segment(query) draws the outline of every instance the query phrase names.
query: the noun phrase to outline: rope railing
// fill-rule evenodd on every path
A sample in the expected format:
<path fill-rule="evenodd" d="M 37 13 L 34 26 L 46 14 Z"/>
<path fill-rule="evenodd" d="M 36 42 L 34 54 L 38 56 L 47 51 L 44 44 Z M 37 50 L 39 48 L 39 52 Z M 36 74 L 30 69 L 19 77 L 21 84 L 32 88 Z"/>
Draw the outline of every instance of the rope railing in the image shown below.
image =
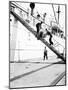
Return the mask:
<path fill-rule="evenodd" d="M 14 6 L 18 8 L 27 14 L 29 14 L 26 10 L 22 9 L 24 8 L 22 7 L 18 4 L 16 2 L 14 3 L 11 2 L 11 5 L 16 5 Z M 41 20 L 37 19 L 38 18 L 33 15 L 31 15 L 32 17 L 41 22 Z M 51 28 L 51 26 L 47 24 L 44 22 L 43 21 L 44 24 Z"/>

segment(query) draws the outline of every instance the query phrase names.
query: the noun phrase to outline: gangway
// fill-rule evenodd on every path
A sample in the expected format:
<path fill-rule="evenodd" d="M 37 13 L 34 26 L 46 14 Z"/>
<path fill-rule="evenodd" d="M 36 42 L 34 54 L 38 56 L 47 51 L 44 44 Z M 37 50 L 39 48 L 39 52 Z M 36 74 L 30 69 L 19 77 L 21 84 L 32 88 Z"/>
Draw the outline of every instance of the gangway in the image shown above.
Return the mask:
<path fill-rule="evenodd" d="M 27 22 L 16 13 L 14 11 L 10 11 L 11 14 L 24 25 L 31 33 L 35 35 L 36 38 L 37 36 L 36 32 Z M 40 38 L 41 41 L 50 49 L 60 58 L 66 63 L 66 61 L 65 57 L 64 57 L 52 46 L 43 38 Z"/>

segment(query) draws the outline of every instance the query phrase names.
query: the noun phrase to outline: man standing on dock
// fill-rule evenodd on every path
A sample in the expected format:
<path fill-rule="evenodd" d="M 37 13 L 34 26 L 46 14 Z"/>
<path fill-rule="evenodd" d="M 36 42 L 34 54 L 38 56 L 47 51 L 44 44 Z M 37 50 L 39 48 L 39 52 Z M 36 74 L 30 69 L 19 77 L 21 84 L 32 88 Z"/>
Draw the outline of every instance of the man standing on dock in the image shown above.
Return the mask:
<path fill-rule="evenodd" d="M 48 59 L 48 57 L 47 53 L 48 55 L 47 50 L 45 46 L 44 51 L 44 61 L 46 56 L 46 59 Z"/>

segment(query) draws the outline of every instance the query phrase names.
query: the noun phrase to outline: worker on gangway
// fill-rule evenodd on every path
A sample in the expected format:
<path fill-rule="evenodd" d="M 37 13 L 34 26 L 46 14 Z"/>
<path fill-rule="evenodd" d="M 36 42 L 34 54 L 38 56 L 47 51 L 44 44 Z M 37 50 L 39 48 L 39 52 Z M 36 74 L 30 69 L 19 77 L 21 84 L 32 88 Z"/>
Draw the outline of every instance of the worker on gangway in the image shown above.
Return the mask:
<path fill-rule="evenodd" d="M 47 35 L 51 36 L 49 37 L 49 41 L 50 45 L 53 45 L 52 37 L 53 39 L 53 37 L 51 33 L 46 29 L 47 33 Z"/>
<path fill-rule="evenodd" d="M 53 45 L 52 37 L 53 37 L 51 33 L 47 30 L 47 28 L 43 22 L 41 20 L 41 22 L 36 24 L 37 32 L 37 39 L 44 38 L 48 35 L 49 37 L 49 41 L 50 45 Z"/>
<path fill-rule="evenodd" d="M 41 28 L 42 22 L 38 22 L 36 25 L 37 33 L 37 39 L 39 39 L 39 33 Z"/>

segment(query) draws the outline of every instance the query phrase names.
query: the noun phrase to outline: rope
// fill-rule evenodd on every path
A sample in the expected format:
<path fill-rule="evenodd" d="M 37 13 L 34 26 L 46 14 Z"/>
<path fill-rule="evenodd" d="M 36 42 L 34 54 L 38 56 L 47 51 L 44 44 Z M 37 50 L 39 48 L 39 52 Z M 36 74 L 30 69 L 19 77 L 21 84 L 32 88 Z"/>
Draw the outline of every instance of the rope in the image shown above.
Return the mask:
<path fill-rule="evenodd" d="M 53 4 L 52 3 L 52 7 L 53 9 L 54 15 L 56 22 L 57 23 L 58 23 L 57 20 L 54 8 Z"/>
<path fill-rule="evenodd" d="M 53 38 L 53 40 L 57 42 L 56 44 L 57 44 L 63 47 L 64 49 L 63 45 L 62 45 Z"/>

